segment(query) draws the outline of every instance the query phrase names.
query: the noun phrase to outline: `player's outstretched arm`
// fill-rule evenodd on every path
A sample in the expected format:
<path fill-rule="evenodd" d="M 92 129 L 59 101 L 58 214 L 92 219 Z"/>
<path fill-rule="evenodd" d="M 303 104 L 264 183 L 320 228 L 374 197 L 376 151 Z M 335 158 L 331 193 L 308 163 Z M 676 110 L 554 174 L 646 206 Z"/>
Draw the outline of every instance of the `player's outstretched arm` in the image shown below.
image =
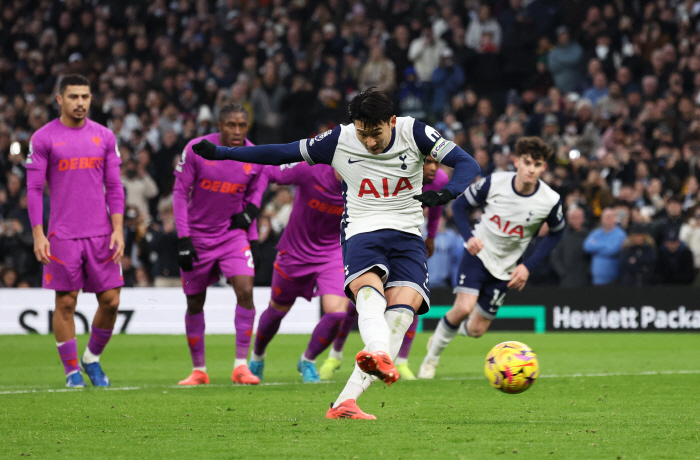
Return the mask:
<path fill-rule="evenodd" d="M 238 147 L 224 147 L 218 146 L 206 140 L 202 140 L 192 147 L 193 151 L 204 158 L 210 160 L 234 160 L 242 162 L 267 165 L 280 165 L 290 163 L 295 163 L 304 160 L 301 151 L 299 141 L 286 144 L 278 144 Z"/>

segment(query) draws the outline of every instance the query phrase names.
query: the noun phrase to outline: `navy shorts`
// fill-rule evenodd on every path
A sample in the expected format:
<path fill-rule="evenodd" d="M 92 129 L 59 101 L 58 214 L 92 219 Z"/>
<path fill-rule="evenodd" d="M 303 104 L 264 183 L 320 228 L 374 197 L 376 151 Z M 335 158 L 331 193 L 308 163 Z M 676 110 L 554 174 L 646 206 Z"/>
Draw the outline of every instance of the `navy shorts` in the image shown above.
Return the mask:
<path fill-rule="evenodd" d="M 357 234 L 346 240 L 342 247 L 345 272 L 345 281 L 344 286 L 346 295 L 354 302 L 354 297 L 348 286 L 356 278 L 375 267 L 379 268 L 383 272 L 382 281 L 385 288 L 401 286 L 409 286 L 419 292 L 423 298 L 423 302 L 417 314 L 423 314 L 430 310 L 429 289 L 429 278 L 427 266 L 427 252 L 424 240 L 419 236 L 393 230 L 380 230 L 372 232 Z"/>
<path fill-rule="evenodd" d="M 472 255 L 465 249 L 460 265 L 457 285 L 454 289 L 455 293 L 464 293 L 478 296 L 476 307 L 484 318 L 491 320 L 495 319 L 498 309 L 503 303 L 508 288 L 506 287 L 509 281 L 496 278 L 488 271 L 479 257 Z"/>

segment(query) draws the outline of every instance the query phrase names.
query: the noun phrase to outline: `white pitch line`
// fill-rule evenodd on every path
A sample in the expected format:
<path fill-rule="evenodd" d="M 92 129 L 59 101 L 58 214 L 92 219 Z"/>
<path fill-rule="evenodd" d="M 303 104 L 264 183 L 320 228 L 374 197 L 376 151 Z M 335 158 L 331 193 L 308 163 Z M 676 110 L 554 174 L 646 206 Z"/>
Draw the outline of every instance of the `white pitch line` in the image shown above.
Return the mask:
<path fill-rule="evenodd" d="M 700 374 L 700 370 L 671 370 L 667 371 L 647 371 L 632 373 L 587 373 L 565 374 L 544 374 L 537 378 L 566 378 L 599 377 L 634 376 L 669 375 Z M 151 385 L 124 387 L 110 387 L 103 389 L 106 391 L 126 391 L 156 389 L 189 389 L 200 388 L 223 387 L 235 388 L 248 386 L 250 385 L 216 384 L 208 384 L 204 386 L 157 385 Z M 82 389 L 67 388 L 63 389 L 46 389 L 29 388 L 22 390 L 18 390 L 0 391 L 0 395 L 30 394 L 41 393 L 61 393 L 78 392 Z M 485 378 L 481 376 L 467 376 L 463 377 L 444 377 L 436 380 L 451 381 L 464 381 L 481 380 Z M 298 382 L 265 382 L 256 386 L 277 386 L 298 385 L 304 383 Z M 329 384 L 336 383 L 336 380 L 326 381 L 321 383 Z"/>

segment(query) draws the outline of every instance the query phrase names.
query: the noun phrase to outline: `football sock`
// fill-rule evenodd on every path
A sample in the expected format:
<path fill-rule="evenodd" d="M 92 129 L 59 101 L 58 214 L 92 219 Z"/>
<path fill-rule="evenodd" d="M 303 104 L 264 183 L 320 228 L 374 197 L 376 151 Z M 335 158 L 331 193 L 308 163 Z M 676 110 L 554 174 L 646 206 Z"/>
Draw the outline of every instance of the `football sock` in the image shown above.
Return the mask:
<path fill-rule="evenodd" d="M 339 361 L 342 361 L 343 355 L 342 351 L 337 351 L 332 347 L 329 353 L 328 357 L 331 358 L 335 359 Z"/>
<path fill-rule="evenodd" d="M 413 323 L 414 317 L 414 309 L 408 305 L 402 304 L 398 304 L 387 307 L 384 317 L 390 329 L 390 355 L 392 359 L 395 359 L 405 339 L 406 333 L 409 328 Z"/>
<path fill-rule="evenodd" d="M 205 325 L 204 312 L 192 315 L 188 313 L 185 314 L 185 324 L 187 341 L 191 355 L 193 366 L 196 370 L 200 370 L 205 369 Z"/>
<path fill-rule="evenodd" d="M 280 326 L 282 320 L 289 311 L 282 311 L 274 309 L 272 306 L 269 306 L 262 314 L 259 320 L 254 347 L 254 354 L 258 357 L 264 357 L 267 346 L 276 334 Z"/>
<path fill-rule="evenodd" d="M 391 331 L 384 317 L 384 313 L 387 305 L 385 297 L 374 288 L 370 286 L 363 286 L 358 290 L 356 307 L 358 314 L 358 326 L 367 351 L 373 352 L 382 351 L 390 353 L 390 339 Z"/>
<path fill-rule="evenodd" d="M 413 321 L 406 332 L 400 349 L 398 353 L 398 357 L 395 363 L 396 365 L 405 363 L 409 355 L 416 332 L 417 326 L 418 328 L 419 316 L 414 314 Z M 397 361 L 400 359 L 404 361 L 401 362 Z"/>
<path fill-rule="evenodd" d="M 83 361 L 87 364 L 98 362 L 99 358 L 112 335 L 113 329 L 104 329 L 98 328 L 93 325 L 91 328 L 91 332 L 88 344 L 83 356 Z"/>
<path fill-rule="evenodd" d="M 241 360 L 247 364 L 247 359 L 249 351 L 255 316 L 255 309 L 248 310 L 236 304 L 234 323 L 236 334 L 236 360 L 237 364 Z M 239 363 L 233 367 L 238 367 Z"/>
<path fill-rule="evenodd" d="M 439 359 L 440 355 L 443 351 L 455 337 L 457 333 L 458 325 L 451 325 L 445 316 L 439 322 L 434 334 L 432 342 L 427 354 L 426 358 L 435 359 L 435 360 Z"/>
<path fill-rule="evenodd" d="M 353 371 L 346 385 L 338 397 L 333 406 L 336 407 L 343 402 L 349 399 L 357 399 L 377 378 L 361 371 L 356 363 Z"/>
<path fill-rule="evenodd" d="M 74 338 L 68 341 L 60 343 L 56 343 L 59 355 L 64 367 L 65 374 L 68 375 L 81 371 L 78 364 L 77 339 Z"/>
<path fill-rule="evenodd" d="M 333 340 L 337 335 L 340 326 L 346 316 L 344 312 L 336 312 L 324 314 L 312 333 L 310 341 L 304 355 L 307 360 L 312 361 L 330 345 Z"/>
<path fill-rule="evenodd" d="M 338 359 L 342 359 L 342 353 L 345 342 L 349 334 L 357 320 L 357 311 L 354 303 L 350 302 L 344 320 L 339 329 L 338 334 L 333 343 L 333 347 L 329 356 Z M 339 356 L 334 355 L 335 351 Z"/>

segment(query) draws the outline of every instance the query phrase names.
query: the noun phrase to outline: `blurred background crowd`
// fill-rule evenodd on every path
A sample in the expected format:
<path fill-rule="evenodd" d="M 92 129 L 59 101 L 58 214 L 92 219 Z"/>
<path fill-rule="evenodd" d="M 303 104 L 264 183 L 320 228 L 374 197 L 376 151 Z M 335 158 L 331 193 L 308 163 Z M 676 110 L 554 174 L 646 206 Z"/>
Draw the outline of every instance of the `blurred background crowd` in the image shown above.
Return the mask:
<path fill-rule="evenodd" d="M 172 208 L 173 170 L 187 141 L 215 130 L 219 108 L 228 101 L 242 104 L 250 111 L 252 124 L 247 138 L 258 144 L 292 142 L 347 122 L 347 102 L 359 91 L 373 85 L 393 96 L 397 115 L 425 120 L 476 158 L 484 174 L 513 170 L 511 154 L 515 141 L 522 135 L 539 135 L 556 150 L 542 179 L 563 196 L 568 225 L 564 239 L 548 260 L 531 273 L 530 284 L 575 287 L 616 283 L 633 286 L 693 283 L 700 260 L 700 169 L 700 1 L 690 0 L 453 0 L 62 0 L 2 0 L 0 26 L 0 285 L 8 287 L 41 286 L 41 267 L 35 260 L 27 207 L 24 164 L 28 140 L 34 131 L 57 116 L 56 84 L 60 74 L 81 73 L 91 80 L 93 96 L 90 118 L 109 127 L 118 138 L 127 203 L 125 214 L 126 255 L 123 264 L 126 286 L 149 286 L 160 280 L 179 279 Z M 258 223 L 264 259 L 255 284 L 269 285 L 276 245 L 291 212 L 294 188 L 281 187 L 268 190 Z M 445 209 L 430 267 L 431 287 L 449 287 L 461 256 L 461 239 L 454 229 L 449 206 Z M 44 212 L 48 218 L 48 190 Z"/>

